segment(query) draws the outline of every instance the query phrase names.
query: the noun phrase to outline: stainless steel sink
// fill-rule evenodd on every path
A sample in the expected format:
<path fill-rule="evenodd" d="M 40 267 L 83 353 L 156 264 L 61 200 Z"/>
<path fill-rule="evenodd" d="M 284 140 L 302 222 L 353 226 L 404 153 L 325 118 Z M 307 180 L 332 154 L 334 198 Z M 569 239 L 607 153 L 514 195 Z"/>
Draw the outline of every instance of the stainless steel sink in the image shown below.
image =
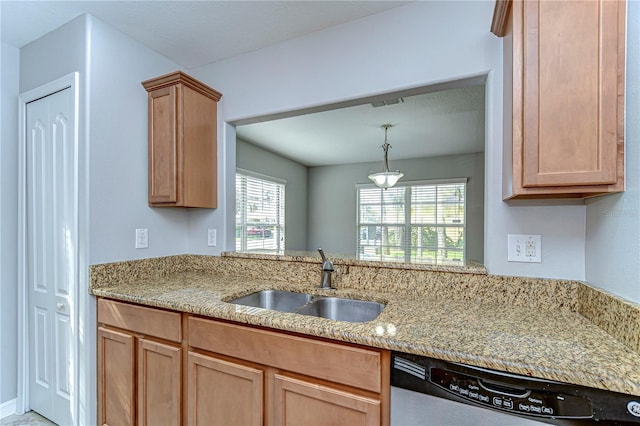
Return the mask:
<path fill-rule="evenodd" d="M 274 310 L 284 312 L 292 312 L 298 308 L 306 304 L 312 299 L 312 295 L 278 290 L 263 290 L 248 295 L 231 300 L 228 303 Z"/>
<path fill-rule="evenodd" d="M 290 312 L 347 322 L 366 322 L 377 318 L 384 308 L 384 304 L 368 301 L 335 297 L 320 296 L 279 290 L 264 290 L 227 301 L 229 303 L 284 312 Z"/>
<path fill-rule="evenodd" d="M 300 314 L 314 316 L 341 321 L 354 322 L 365 322 L 370 321 L 378 317 L 386 305 L 380 303 L 367 301 L 333 297 L 323 297 L 317 299 L 295 311 Z"/>

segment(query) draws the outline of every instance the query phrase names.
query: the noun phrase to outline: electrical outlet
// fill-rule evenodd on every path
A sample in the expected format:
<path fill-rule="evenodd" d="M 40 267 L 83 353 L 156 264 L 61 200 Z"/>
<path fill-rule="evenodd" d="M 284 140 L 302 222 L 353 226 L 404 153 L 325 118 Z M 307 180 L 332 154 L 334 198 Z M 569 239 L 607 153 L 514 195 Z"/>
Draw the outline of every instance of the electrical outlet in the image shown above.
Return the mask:
<path fill-rule="evenodd" d="M 136 233 L 135 246 L 136 249 L 141 249 L 148 248 L 148 229 L 136 229 Z"/>
<path fill-rule="evenodd" d="M 217 230 L 215 229 L 208 229 L 208 246 L 213 247 L 215 247 L 217 244 Z"/>
<path fill-rule="evenodd" d="M 532 238 L 527 238 L 525 242 L 525 256 L 528 257 L 536 257 L 536 253 L 537 247 L 536 241 Z"/>
<path fill-rule="evenodd" d="M 512 234 L 508 234 L 508 262 L 541 263 L 541 235 Z"/>

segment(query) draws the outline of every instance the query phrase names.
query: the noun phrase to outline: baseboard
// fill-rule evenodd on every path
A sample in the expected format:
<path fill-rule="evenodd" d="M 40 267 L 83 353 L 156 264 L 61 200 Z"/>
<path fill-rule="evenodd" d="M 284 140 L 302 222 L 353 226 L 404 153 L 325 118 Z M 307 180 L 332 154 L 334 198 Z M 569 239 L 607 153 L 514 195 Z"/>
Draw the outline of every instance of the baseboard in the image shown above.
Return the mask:
<path fill-rule="evenodd" d="M 16 403 L 17 399 L 15 398 L 13 399 L 5 402 L 1 404 L 0 405 L 0 419 L 10 416 L 14 414 L 15 414 L 16 408 Z"/>

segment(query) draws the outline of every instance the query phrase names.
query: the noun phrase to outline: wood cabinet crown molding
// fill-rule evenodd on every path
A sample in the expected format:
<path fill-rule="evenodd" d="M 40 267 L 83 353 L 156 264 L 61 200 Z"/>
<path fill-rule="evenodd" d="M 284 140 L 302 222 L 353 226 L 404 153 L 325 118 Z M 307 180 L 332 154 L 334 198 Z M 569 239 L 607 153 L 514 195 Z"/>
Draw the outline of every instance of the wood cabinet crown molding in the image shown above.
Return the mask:
<path fill-rule="evenodd" d="M 181 83 L 190 88 L 216 101 L 220 100 L 222 96 L 221 93 L 199 81 L 187 74 L 181 71 L 175 71 L 177 72 L 170 73 L 142 82 L 143 87 L 148 91 L 152 91 L 158 89 L 175 85 L 176 84 Z"/>
<path fill-rule="evenodd" d="M 507 34 L 508 28 L 508 23 L 512 0 L 496 0 L 491 27 L 491 32 L 499 37 L 503 37 Z"/>

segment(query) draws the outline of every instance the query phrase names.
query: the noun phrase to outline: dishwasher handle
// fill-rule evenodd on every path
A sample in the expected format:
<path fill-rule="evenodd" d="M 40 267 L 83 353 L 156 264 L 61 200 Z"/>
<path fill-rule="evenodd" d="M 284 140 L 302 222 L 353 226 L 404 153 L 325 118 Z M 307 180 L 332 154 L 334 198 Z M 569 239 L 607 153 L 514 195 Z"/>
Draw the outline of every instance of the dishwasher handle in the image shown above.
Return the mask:
<path fill-rule="evenodd" d="M 477 381 L 480 387 L 481 387 L 487 391 L 492 392 L 506 396 L 521 398 L 527 398 L 531 393 L 531 391 L 525 388 L 514 387 L 506 384 L 485 379 L 478 379 Z"/>

